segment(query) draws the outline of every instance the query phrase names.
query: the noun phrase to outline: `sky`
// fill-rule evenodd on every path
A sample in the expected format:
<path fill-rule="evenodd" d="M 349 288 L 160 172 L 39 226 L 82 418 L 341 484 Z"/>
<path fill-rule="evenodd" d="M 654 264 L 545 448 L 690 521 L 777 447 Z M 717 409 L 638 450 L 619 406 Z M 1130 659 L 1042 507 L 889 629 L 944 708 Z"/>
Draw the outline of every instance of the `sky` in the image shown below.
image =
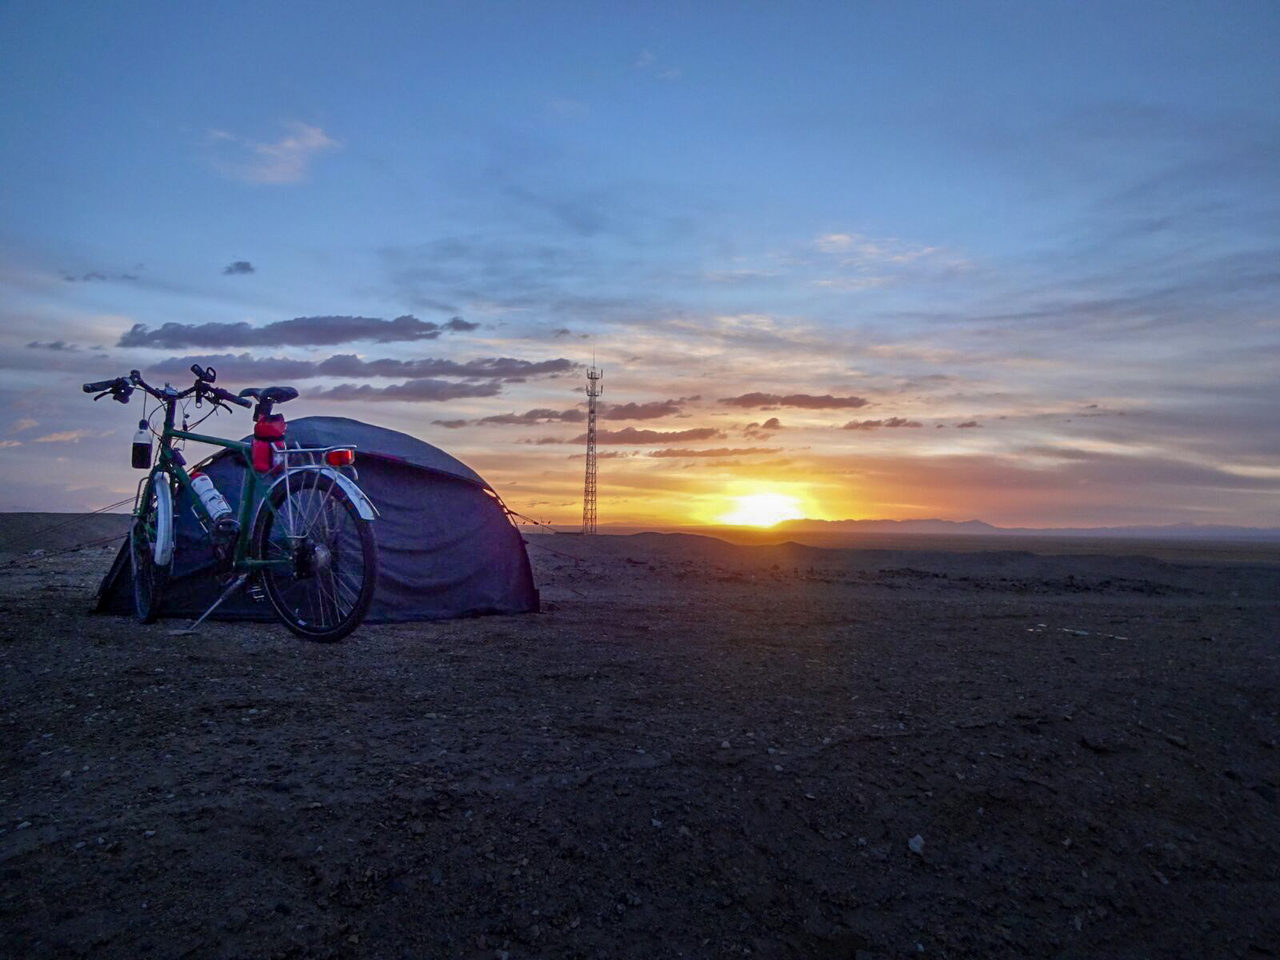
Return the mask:
<path fill-rule="evenodd" d="M 189 385 L 191 362 L 215 365 L 222 387 L 292 384 L 301 394 L 281 413 L 353 417 L 407 432 L 445 449 L 483 474 L 513 510 L 547 523 L 580 523 L 585 459 L 585 371 L 594 361 L 604 372 L 598 436 L 600 524 L 683 525 L 777 517 L 982 520 L 1007 527 L 1195 523 L 1280 527 L 1280 6 L 1270 2 L 376 3 L 59 4 L 5 0 L 0 22 L 0 510 L 94 510 L 129 497 L 138 482 L 128 454 L 142 404 L 92 403 L 78 385 L 139 369 L 149 381 Z M 252 429 L 246 412 L 211 418 L 201 429 L 238 438 Z"/>

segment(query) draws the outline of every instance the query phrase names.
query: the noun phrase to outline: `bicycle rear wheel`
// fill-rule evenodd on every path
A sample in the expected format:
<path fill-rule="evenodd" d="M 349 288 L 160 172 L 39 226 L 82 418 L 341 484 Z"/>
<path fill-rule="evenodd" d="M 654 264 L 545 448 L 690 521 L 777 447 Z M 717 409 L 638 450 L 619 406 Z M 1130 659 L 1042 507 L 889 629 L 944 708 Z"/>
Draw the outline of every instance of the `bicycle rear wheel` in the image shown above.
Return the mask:
<path fill-rule="evenodd" d="M 166 475 L 158 474 L 147 481 L 140 502 L 140 508 L 130 529 L 130 553 L 132 566 L 135 615 L 139 622 L 149 624 L 157 619 L 172 565 L 172 497 Z"/>
<path fill-rule="evenodd" d="M 328 474 L 310 471 L 289 478 L 274 489 L 261 509 L 253 540 L 254 557 L 272 564 L 261 571 L 264 590 L 279 619 L 297 636 L 320 642 L 335 642 L 345 637 L 362 622 L 371 604 L 377 576 L 377 551 L 371 522 L 363 520 L 341 486 Z"/>

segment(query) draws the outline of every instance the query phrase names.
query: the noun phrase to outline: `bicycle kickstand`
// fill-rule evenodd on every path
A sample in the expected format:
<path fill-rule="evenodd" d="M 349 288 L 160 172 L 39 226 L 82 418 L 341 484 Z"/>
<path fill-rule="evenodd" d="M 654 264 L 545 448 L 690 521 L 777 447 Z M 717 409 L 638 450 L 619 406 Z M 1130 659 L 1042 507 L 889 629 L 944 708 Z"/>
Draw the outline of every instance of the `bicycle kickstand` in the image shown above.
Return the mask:
<path fill-rule="evenodd" d="M 244 585 L 250 574 L 245 573 L 237 576 L 207 610 L 196 620 L 187 627 L 170 631 L 170 635 L 177 636 L 194 634 L 201 623 L 207 618 L 234 592 Z"/>

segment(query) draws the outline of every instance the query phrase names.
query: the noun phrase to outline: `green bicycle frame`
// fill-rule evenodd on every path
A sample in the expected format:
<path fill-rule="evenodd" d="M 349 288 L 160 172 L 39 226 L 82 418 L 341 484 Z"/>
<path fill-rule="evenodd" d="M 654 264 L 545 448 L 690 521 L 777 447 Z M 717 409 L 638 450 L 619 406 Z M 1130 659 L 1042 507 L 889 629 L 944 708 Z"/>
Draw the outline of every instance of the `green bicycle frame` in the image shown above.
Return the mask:
<path fill-rule="evenodd" d="M 191 476 L 172 449 L 172 440 L 179 439 L 202 443 L 230 450 L 245 463 L 245 479 L 238 509 L 239 532 L 236 539 L 232 562 L 233 568 L 242 571 L 289 565 L 288 559 L 260 560 L 249 556 L 252 535 L 251 524 L 262 504 L 267 509 L 273 509 L 264 497 L 266 486 L 251 465 L 251 444 L 177 429 L 172 424 L 172 407 L 166 417 L 166 423 L 160 439 L 159 455 L 147 479 L 155 483 L 157 475 L 165 474 L 181 489 L 187 492 L 191 503 L 203 525 L 211 527 L 213 519 L 201 499 L 192 488 Z"/>

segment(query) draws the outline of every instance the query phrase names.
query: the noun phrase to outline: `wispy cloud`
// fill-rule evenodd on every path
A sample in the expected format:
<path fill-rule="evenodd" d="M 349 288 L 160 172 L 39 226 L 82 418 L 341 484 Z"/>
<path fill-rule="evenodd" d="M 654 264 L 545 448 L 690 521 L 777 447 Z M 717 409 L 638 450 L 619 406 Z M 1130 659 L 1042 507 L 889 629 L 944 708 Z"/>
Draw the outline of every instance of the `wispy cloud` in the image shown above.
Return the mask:
<path fill-rule="evenodd" d="M 219 160 L 215 165 L 224 175 L 249 182 L 263 184 L 288 184 L 303 181 L 315 156 L 339 148 L 342 144 L 328 135 L 319 127 L 296 121 L 285 124 L 285 134 L 274 142 L 259 142 L 222 130 L 210 131 L 211 140 L 230 148 L 230 159 Z"/>
<path fill-rule="evenodd" d="M 646 420 L 678 415 L 682 410 L 680 401 L 669 399 L 661 401 L 652 401 L 640 403 L 630 402 L 619 404 L 603 404 L 601 414 L 602 418 L 610 420 Z"/>
<path fill-rule="evenodd" d="M 251 274 L 256 272 L 251 262 L 242 260 L 230 263 L 222 271 L 223 275 L 240 275 Z"/>
<path fill-rule="evenodd" d="M 885 419 L 872 419 L 857 421 L 850 421 L 843 425 L 842 429 L 849 430 L 860 430 L 867 431 L 885 428 L 919 428 L 923 426 L 921 422 L 898 417 L 893 417 Z"/>
<path fill-rule="evenodd" d="M 705 449 L 669 448 L 652 451 L 646 455 L 655 458 L 716 458 L 739 457 L 775 453 L 780 452 L 782 448 L 751 447 L 747 448 L 722 448 Z"/>
<path fill-rule="evenodd" d="M 721 430 L 714 428 L 695 428 L 679 431 L 662 431 L 627 427 L 617 430 L 598 430 L 597 435 L 597 443 L 615 445 L 650 445 L 675 442 L 692 442 L 723 438 L 725 434 Z M 567 442 L 584 443 L 587 435 L 583 434 Z"/>
<path fill-rule="evenodd" d="M 507 357 L 479 358 L 463 362 L 438 358 L 403 360 L 388 358 L 366 360 L 354 354 L 339 354 L 315 361 L 276 357 L 257 358 L 248 353 L 191 355 L 169 358 L 149 368 L 162 373 L 179 375 L 189 370 L 192 364 L 215 367 L 220 373 L 241 379 L 270 380 L 303 379 L 321 377 L 367 378 L 374 377 L 414 379 L 429 377 L 452 377 L 468 379 L 485 379 L 520 382 L 533 378 L 559 376 L 572 371 L 579 365 L 565 358 L 536 361 Z"/>
<path fill-rule="evenodd" d="M 454 419 L 432 421 L 437 425 L 451 429 L 480 425 L 535 426 L 558 422 L 581 423 L 586 419 L 586 413 L 580 406 L 561 410 L 546 408 L 534 408 L 521 413 L 508 413 L 491 415 L 469 420 Z M 633 402 L 621 404 L 600 404 L 598 410 L 599 419 L 610 420 L 652 420 L 681 414 L 681 401 L 668 399 L 663 401 Z"/>
<path fill-rule="evenodd" d="M 320 346 L 366 340 L 382 343 L 431 339 L 439 337 L 442 330 L 467 330 L 474 326 L 457 318 L 443 324 L 421 320 L 411 315 L 404 315 L 391 320 L 354 316 L 313 316 L 275 322 L 256 327 L 242 321 L 233 323 L 215 322 L 192 324 L 169 322 L 154 330 L 139 322 L 121 337 L 118 345 L 122 347 L 163 347 L 167 348 L 249 346 Z"/>
<path fill-rule="evenodd" d="M 63 274 L 62 278 L 65 282 L 76 283 L 86 283 L 116 281 L 133 282 L 139 279 L 138 275 L 130 273 L 105 273 L 98 271 L 91 271 L 80 275 Z"/>
<path fill-rule="evenodd" d="M 633 62 L 633 67 L 636 71 L 663 81 L 676 81 L 683 75 L 683 68 L 663 61 L 654 53 L 650 50 L 644 49 L 636 57 Z"/>
<path fill-rule="evenodd" d="M 97 436 L 97 432 L 87 429 L 75 429 L 66 431 L 55 432 L 33 439 L 37 443 L 50 443 L 77 442 L 84 438 Z"/>
<path fill-rule="evenodd" d="M 847 264 L 897 264 L 908 263 L 938 253 L 941 248 L 934 246 L 911 246 L 895 239 L 874 239 L 858 233 L 828 233 L 816 237 L 812 245 L 822 253 L 839 255 L 840 260 Z"/>
<path fill-rule="evenodd" d="M 366 384 L 344 383 L 328 389 L 313 389 L 308 392 L 310 398 L 340 401 L 376 401 L 441 402 L 464 398 L 491 397 L 501 393 L 501 385 L 494 381 L 478 383 L 457 382 L 428 378 L 423 378 L 383 387 L 376 387 Z"/>
<path fill-rule="evenodd" d="M 795 394 L 783 395 L 760 392 L 752 392 L 733 397 L 720 399 L 720 403 L 737 407 L 766 409 L 780 407 L 793 407 L 811 409 L 826 409 L 859 408 L 869 405 L 870 401 L 862 397 L 854 396 L 846 396 Z"/>

